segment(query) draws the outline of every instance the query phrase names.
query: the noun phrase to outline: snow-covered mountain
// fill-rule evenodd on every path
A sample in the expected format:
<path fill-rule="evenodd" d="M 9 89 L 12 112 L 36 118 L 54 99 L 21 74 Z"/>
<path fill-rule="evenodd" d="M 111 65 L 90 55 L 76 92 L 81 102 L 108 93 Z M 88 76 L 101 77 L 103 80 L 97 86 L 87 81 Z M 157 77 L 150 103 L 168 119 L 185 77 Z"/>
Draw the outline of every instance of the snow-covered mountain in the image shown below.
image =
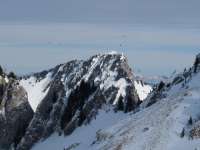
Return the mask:
<path fill-rule="evenodd" d="M 134 149 L 139 150 L 148 150 L 152 149 L 163 150 L 170 150 L 181 149 L 185 150 L 192 149 L 200 149 L 200 140 L 197 138 L 200 137 L 200 125 L 199 121 L 200 109 L 200 94 L 200 72 L 194 73 L 195 67 L 194 65 L 193 67 L 175 76 L 173 81 L 166 83 L 161 82 L 157 87 L 139 107 L 139 111 L 126 114 L 122 113 L 115 113 L 112 111 L 107 111 L 106 106 L 101 110 L 95 120 L 91 121 L 89 125 L 79 127 L 74 133 L 67 137 L 54 134 L 44 141 L 35 145 L 34 150 L 47 149 L 63 149 L 64 146 L 67 149 L 80 150 L 84 149 L 91 150 L 114 150 L 118 149 L 125 150 L 130 150 Z"/>
<path fill-rule="evenodd" d="M 2 115 L 1 125 L 6 124 L 6 122 L 9 117 L 13 117 L 7 106 L 7 101 L 15 102 L 16 101 L 20 101 L 15 105 L 11 105 L 10 107 L 13 112 L 28 119 L 24 120 L 23 119 L 25 126 L 13 128 L 15 124 L 20 124 L 21 119 L 10 121 L 11 129 L 16 132 L 8 132 L 9 127 L 4 129 L 8 133 L 9 137 L 14 137 L 9 140 L 0 139 L 0 146 L 6 149 L 11 147 L 18 150 L 29 150 L 37 143 L 42 140 L 46 139 L 52 135 L 58 135 L 68 137 L 78 131 L 78 129 L 84 126 L 90 127 L 89 124 L 101 116 L 102 119 L 108 127 L 112 123 L 116 122 L 121 116 L 125 116 L 125 113 L 135 111 L 151 90 L 150 86 L 146 85 L 141 81 L 136 81 L 131 69 L 128 65 L 127 58 L 122 54 L 113 52 L 111 53 L 95 55 L 85 61 L 81 60 L 76 60 L 63 64 L 61 64 L 49 70 L 22 77 L 18 80 L 14 80 L 5 85 L 6 89 L 12 85 L 12 89 L 21 89 L 20 91 L 16 91 L 17 95 L 10 98 L 9 95 L 3 94 L 4 104 L 1 105 L 0 111 L 4 110 L 4 116 Z M 26 105 L 21 106 L 22 102 L 26 102 Z M 20 105 L 19 112 L 15 110 Z M 3 129 L 0 133 L 0 135 L 4 135 Z M 16 100 L 18 99 L 22 99 L 23 96 L 24 101 Z M 9 91 L 5 90 L 4 93 Z M 23 110 L 25 110 L 31 111 L 29 112 Z M 106 120 L 103 119 L 105 116 Z"/>
<path fill-rule="evenodd" d="M 151 86 L 147 85 L 141 80 L 134 76 L 124 55 L 111 52 L 113 53 L 95 55 L 85 61 L 81 60 L 76 60 L 63 64 L 57 66 L 49 70 L 23 77 L 19 80 L 6 78 L 6 82 L 3 82 L 3 92 L 0 110 L 0 127 L 4 130 L 0 130 L 0 146 L 6 149 L 13 148 L 19 150 L 41 150 L 45 149 L 52 150 L 130 150 L 169 150 L 182 149 L 184 150 L 200 148 L 200 118 L 199 120 L 200 112 L 200 94 L 200 56 L 197 57 L 193 66 L 187 70 L 175 75 L 165 82 L 161 82 L 155 86 L 153 92 Z M 20 124 L 22 120 L 24 124 Z"/>

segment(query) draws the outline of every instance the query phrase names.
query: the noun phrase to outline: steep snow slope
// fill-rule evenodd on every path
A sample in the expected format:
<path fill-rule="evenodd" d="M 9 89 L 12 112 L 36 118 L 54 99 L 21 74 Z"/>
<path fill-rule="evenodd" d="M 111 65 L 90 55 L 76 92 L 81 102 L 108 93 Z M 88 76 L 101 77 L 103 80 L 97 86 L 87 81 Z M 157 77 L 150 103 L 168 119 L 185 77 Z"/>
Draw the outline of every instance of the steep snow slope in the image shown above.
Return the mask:
<path fill-rule="evenodd" d="M 42 150 L 46 149 L 51 150 L 63 150 L 64 148 L 75 147 L 74 149 L 79 150 L 87 150 L 91 149 L 92 143 L 93 145 L 96 137 L 96 133 L 97 133 L 104 129 L 114 125 L 115 124 L 128 115 L 121 112 L 116 113 L 111 110 L 110 112 L 108 109 L 109 108 L 104 108 L 104 109 L 100 111 L 95 120 L 94 120 L 88 125 L 83 125 L 83 126 L 76 129 L 74 133 L 66 137 L 62 136 L 58 136 L 58 134 L 53 134 L 51 137 L 44 141 L 40 142 L 33 147 L 32 150 Z"/>
<path fill-rule="evenodd" d="M 51 76 L 52 74 L 51 72 L 49 73 L 42 79 L 37 79 L 36 77 L 32 76 L 31 77 L 26 79 L 22 79 L 20 82 L 20 85 L 24 87 L 27 92 L 28 96 L 28 100 L 34 112 L 36 111 L 36 109 L 40 102 L 41 102 L 48 92 L 49 88 L 48 86 L 51 80 L 52 80 Z"/>

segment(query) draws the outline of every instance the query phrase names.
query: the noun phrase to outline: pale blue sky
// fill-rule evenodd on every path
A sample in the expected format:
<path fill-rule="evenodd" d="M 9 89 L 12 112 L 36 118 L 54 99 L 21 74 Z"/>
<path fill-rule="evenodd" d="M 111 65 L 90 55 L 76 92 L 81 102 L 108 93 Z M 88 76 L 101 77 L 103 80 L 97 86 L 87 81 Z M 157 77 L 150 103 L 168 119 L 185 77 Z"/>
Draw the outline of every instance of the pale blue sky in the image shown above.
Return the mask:
<path fill-rule="evenodd" d="M 143 75 L 168 75 L 176 69 L 181 71 L 185 67 L 190 66 L 194 59 L 195 55 L 199 52 L 200 44 L 200 0 L 194 0 L 139 0 L 83 0 L 19 0 L 15 1 L 11 0 L 0 0 L 0 63 L 8 70 L 13 70 L 18 73 L 27 73 L 42 70 L 73 59 L 85 59 L 96 53 L 114 50 L 124 53 L 128 57 L 130 66 L 135 70 L 142 70 Z"/>

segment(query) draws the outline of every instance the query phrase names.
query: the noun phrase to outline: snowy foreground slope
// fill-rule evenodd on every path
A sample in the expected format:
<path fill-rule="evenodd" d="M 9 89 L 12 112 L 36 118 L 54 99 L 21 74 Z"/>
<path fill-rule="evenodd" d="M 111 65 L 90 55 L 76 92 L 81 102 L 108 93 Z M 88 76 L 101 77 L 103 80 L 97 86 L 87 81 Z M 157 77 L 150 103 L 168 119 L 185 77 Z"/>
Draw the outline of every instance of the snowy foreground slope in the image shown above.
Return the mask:
<path fill-rule="evenodd" d="M 157 102 L 153 105 L 140 111 L 137 113 L 132 115 L 121 121 L 117 124 L 103 131 L 102 133 L 107 134 L 108 138 L 102 143 L 98 145 L 94 148 L 110 149 L 114 149 L 120 147 L 125 150 L 129 150 L 133 149 L 140 150 L 180 150 L 178 149 L 184 150 L 200 148 L 200 140 L 190 139 L 189 136 L 189 132 L 191 127 L 187 125 L 189 120 L 190 116 L 195 120 L 199 120 L 200 110 L 200 76 L 198 73 L 188 84 L 188 88 L 182 87 L 181 83 L 180 85 L 175 86 L 165 93 L 167 93 L 167 97 Z M 185 137 L 181 138 L 181 133 L 184 127 L 186 131 Z"/>
<path fill-rule="evenodd" d="M 200 73 L 195 73 L 191 70 L 187 71 L 189 72 L 178 75 L 177 76 L 172 83 L 168 83 L 168 85 L 159 88 L 163 90 L 159 94 L 160 98 L 159 98 L 147 107 L 145 103 L 152 100 L 152 93 L 141 105 L 136 113 L 132 112 L 125 114 L 120 112 L 116 113 L 109 109 L 109 107 L 105 107 L 100 111 L 95 120 L 91 121 L 89 125 L 79 127 L 75 132 L 68 136 L 58 136 L 58 134 L 54 134 L 47 139 L 36 144 L 32 149 L 35 150 L 41 150 L 45 149 L 52 150 L 61 150 L 65 148 L 67 150 L 200 150 L 200 139 L 193 137 L 192 132 L 191 132 L 195 127 L 199 125 L 200 115 Z"/>

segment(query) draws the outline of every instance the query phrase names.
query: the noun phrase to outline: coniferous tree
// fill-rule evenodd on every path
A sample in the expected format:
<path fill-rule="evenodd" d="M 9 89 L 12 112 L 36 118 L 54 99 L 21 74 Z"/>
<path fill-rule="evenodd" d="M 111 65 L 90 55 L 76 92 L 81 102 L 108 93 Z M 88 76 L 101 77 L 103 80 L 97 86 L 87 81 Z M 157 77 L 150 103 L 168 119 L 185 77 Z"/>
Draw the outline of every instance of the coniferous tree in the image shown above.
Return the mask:
<path fill-rule="evenodd" d="M 11 72 L 8 74 L 8 78 L 11 78 L 16 79 L 16 74 L 15 76 L 14 72 Z"/>
<path fill-rule="evenodd" d="M 163 81 L 161 81 L 158 86 L 158 91 L 162 90 L 164 88 L 165 84 Z"/>
<path fill-rule="evenodd" d="M 3 70 L 1 66 L 0 67 L 0 75 L 3 75 Z"/>
<path fill-rule="evenodd" d="M 183 128 L 181 133 L 180 136 L 182 139 L 185 135 L 185 129 Z"/>
<path fill-rule="evenodd" d="M 197 72 L 198 63 L 199 63 L 197 58 L 195 59 L 194 68 L 194 73 L 198 73 Z"/>
<path fill-rule="evenodd" d="M 188 121 L 188 125 L 192 125 L 193 124 L 193 120 L 191 116 L 190 117 Z"/>
<path fill-rule="evenodd" d="M 130 95 L 128 96 L 127 97 L 125 107 L 125 113 L 132 111 L 134 108 L 134 103 Z"/>
<path fill-rule="evenodd" d="M 124 110 L 124 106 L 123 99 L 122 95 L 120 95 L 117 105 L 117 109 L 123 111 Z"/>

